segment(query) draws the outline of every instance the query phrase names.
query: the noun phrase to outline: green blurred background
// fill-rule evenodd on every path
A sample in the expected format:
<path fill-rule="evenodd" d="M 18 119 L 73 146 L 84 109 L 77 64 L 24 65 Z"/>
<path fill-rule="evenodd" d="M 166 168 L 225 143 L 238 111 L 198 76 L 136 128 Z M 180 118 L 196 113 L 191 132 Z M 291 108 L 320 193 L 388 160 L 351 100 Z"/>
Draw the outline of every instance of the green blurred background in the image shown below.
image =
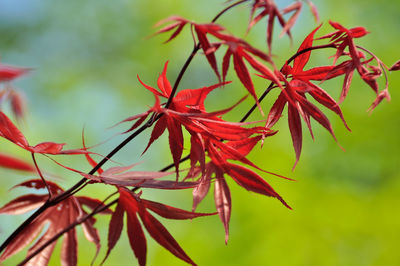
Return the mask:
<path fill-rule="evenodd" d="M 271 176 L 264 176 L 294 209 L 289 211 L 276 200 L 245 191 L 229 180 L 233 201 L 229 243 L 225 247 L 223 227 L 217 216 L 187 221 L 171 221 L 160 218 L 191 258 L 200 265 L 400 265 L 399 241 L 400 237 L 400 215 L 398 210 L 400 186 L 399 96 L 400 76 L 397 72 L 389 74 L 392 103 L 383 102 L 370 116 L 366 110 L 375 98 L 372 92 L 357 76 L 342 109 L 352 132 L 347 132 L 339 118 L 327 111 L 340 144 L 346 151 L 342 151 L 329 134 L 314 122 L 316 139 L 314 143 L 306 131 L 301 159 L 295 171 L 291 171 L 295 158 L 287 125 L 284 119 L 276 126 L 280 133 L 268 140 L 262 150 L 257 149 L 249 156 L 262 168 L 294 178 L 298 182 L 290 182 Z M 147 39 L 155 30 L 152 26 L 159 20 L 172 15 L 180 15 L 198 22 L 207 22 L 224 6 L 222 1 L 194 1 L 90 0 L 86 1 L 36 0 L 0 0 L 0 58 L 2 63 L 31 67 L 35 69 L 31 74 L 12 83 L 27 96 L 28 109 L 25 120 L 18 125 L 32 144 L 44 141 L 66 142 L 70 148 L 80 146 L 83 126 L 88 145 L 94 145 L 127 128 L 123 126 L 107 129 L 117 122 L 131 115 L 142 112 L 153 103 L 153 96 L 137 83 L 137 73 L 145 83 L 154 85 L 165 61 L 170 60 L 168 78 L 173 81 L 192 48 L 191 36 L 187 30 L 171 44 L 163 45 L 166 35 Z M 400 58 L 399 47 L 400 1 L 337 0 L 333 1 L 315 1 L 325 25 L 330 18 L 348 27 L 363 26 L 372 33 L 357 43 L 375 52 L 389 67 Z M 171 162 L 166 137 L 161 138 L 145 156 L 139 157 L 149 137 L 148 133 L 142 135 L 115 157 L 116 161 L 126 164 L 143 161 L 137 169 L 156 170 Z M 293 31 L 293 47 L 286 37 L 278 39 L 280 28 L 275 29 L 274 53 L 279 64 L 293 54 L 304 38 L 316 25 L 305 5 L 303 11 Z M 197 56 L 183 79 L 181 88 L 196 88 L 218 82 L 202 56 Z M 206 104 L 212 110 L 223 108 L 237 101 L 244 93 L 234 75 L 229 75 L 234 84 L 212 94 Z M 191 209 L 191 191 L 144 191 L 143 197 L 186 209 Z M 0 169 L 2 186 L 0 187 L 1 205 L 28 191 L 23 189 L 7 190 L 12 186 L 32 177 Z M 231 32 L 244 36 L 250 10 L 242 5 L 220 20 Z M 149 237 L 148 265 L 185 265 Z M 124 233 L 105 265 L 137 265 Z M 66 172 L 42 157 L 39 164 L 48 172 L 57 175 L 51 178 L 66 188 L 81 178 Z M 85 240 L 80 229 L 78 265 L 89 265 L 95 250 L 94 246 Z M 0 241 L 28 216 L 8 216 L 2 215 L 0 229 Z M 247 38 L 258 47 L 265 47 L 265 24 L 261 22 Z M 107 244 L 108 217 L 97 217 L 103 247 L 96 264 L 104 257 Z M 79 193 L 102 199 L 112 190 L 96 184 Z M 1 139 L 1 150 L 28 159 L 30 155 Z M 62 161 L 83 171 L 90 168 L 81 156 Z M 124 138 L 118 136 L 93 150 L 105 154 Z M 335 96 L 339 96 L 342 79 L 327 83 L 325 88 Z M 233 121 L 237 120 L 250 104 L 249 100 L 226 117 Z M 214 210 L 212 192 L 198 208 L 203 212 Z M 3 263 L 13 266 L 25 256 L 24 251 Z M 316 53 L 311 62 L 321 65 L 328 54 Z M 59 265 L 60 242 L 51 260 L 51 265 Z M 257 79 L 256 84 L 260 92 L 266 85 L 263 80 Z M 267 111 L 272 103 L 272 97 L 262 104 Z M 326 24 L 319 34 L 332 31 Z M 276 1 L 283 8 L 291 1 Z M 262 119 L 258 114 L 251 119 Z"/>

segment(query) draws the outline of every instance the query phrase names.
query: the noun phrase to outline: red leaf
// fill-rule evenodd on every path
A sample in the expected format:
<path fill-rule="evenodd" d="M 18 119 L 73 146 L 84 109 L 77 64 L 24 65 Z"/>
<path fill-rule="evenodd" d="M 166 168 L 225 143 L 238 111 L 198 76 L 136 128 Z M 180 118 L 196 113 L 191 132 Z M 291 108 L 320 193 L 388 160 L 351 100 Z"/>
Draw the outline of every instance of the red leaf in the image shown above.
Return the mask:
<path fill-rule="evenodd" d="M 294 59 L 293 68 L 293 73 L 299 73 L 304 67 L 307 63 L 309 59 L 311 52 L 311 50 L 300 55 Z M 317 32 L 322 25 L 321 23 L 316 29 L 315 29 L 308 35 L 300 46 L 298 50 L 298 52 L 299 52 L 310 47 L 312 47 L 313 42 L 315 33 Z"/>
<path fill-rule="evenodd" d="M 316 23 L 319 23 L 320 20 L 319 13 L 315 5 L 309 0 L 307 0 L 307 4 L 308 4 L 313 15 L 315 19 Z"/>
<path fill-rule="evenodd" d="M 25 101 L 22 95 L 21 94 L 14 91 L 11 91 L 9 96 L 10 98 L 11 107 L 14 114 L 17 119 L 21 119 L 24 115 L 26 107 Z"/>
<path fill-rule="evenodd" d="M 62 149 L 65 144 L 66 143 L 60 143 L 62 144 L 51 142 L 45 142 L 41 143 L 36 145 L 37 146 L 31 147 L 31 151 L 35 153 L 43 153 L 56 155 L 54 154 L 60 154 Z"/>
<path fill-rule="evenodd" d="M 62 265 L 68 265 L 73 266 L 77 265 L 77 237 L 75 228 L 71 230 L 64 234 L 64 240 L 62 244 L 61 251 L 61 261 Z M 74 220 L 73 220 L 69 222 L 74 222 Z"/>
<path fill-rule="evenodd" d="M 198 205 L 205 197 L 208 193 L 210 187 L 212 170 L 208 169 L 211 164 L 208 164 L 206 169 L 206 173 L 201 177 L 199 183 L 193 190 L 193 202 L 192 211 L 194 212 L 196 209 Z"/>
<path fill-rule="evenodd" d="M 331 125 L 327 117 L 314 105 L 308 101 L 306 100 L 302 100 L 300 103 L 304 111 L 306 112 L 314 118 L 315 120 L 329 131 L 335 140 L 336 140 L 336 138 Z"/>
<path fill-rule="evenodd" d="M 256 101 L 259 107 L 258 98 L 255 92 L 254 86 L 249 73 L 246 66 L 241 57 L 235 54 L 233 54 L 233 56 L 234 68 L 237 74 L 237 75 L 241 82 Z"/>
<path fill-rule="evenodd" d="M 214 215 L 216 213 L 198 213 L 186 211 L 178 208 L 173 207 L 163 204 L 152 201 L 141 199 L 141 204 L 146 208 L 165 218 L 170 219 L 176 219 L 180 220 L 185 219 L 191 219 L 199 217 L 204 216 Z"/>
<path fill-rule="evenodd" d="M 138 186 L 144 188 L 166 189 L 176 190 L 177 189 L 184 189 L 193 188 L 199 183 L 195 182 L 179 182 L 167 180 L 148 180 L 141 182 L 134 186 Z"/>
<path fill-rule="evenodd" d="M 191 136 L 191 144 L 190 155 L 191 169 L 193 169 L 198 161 L 200 164 L 201 170 L 204 174 L 205 168 L 205 146 L 204 141 L 202 137 L 199 133 L 193 133 Z"/>
<path fill-rule="evenodd" d="M 224 225 L 225 231 L 225 243 L 227 244 L 229 236 L 229 224 L 231 213 L 231 197 L 229 188 L 225 180 L 222 176 L 222 173 L 221 176 L 216 178 L 215 185 L 214 194 L 215 204 L 221 220 Z"/>
<path fill-rule="evenodd" d="M 227 163 L 228 170 L 227 173 L 241 186 L 250 191 L 251 191 L 268 196 L 274 197 L 281 201 L 287 208 L 292 209 L 282 198 L 278 193 L 274 191 L 272 187 L 263 179 L 259 175 L 252 171 L 242 166 L 237 165 L 233 164 Z"/>
<path fill-rule="evenodd" d="M 8 258 L 22 250 L 25 247 L 31 243 L 39 234 L 42 230 L 45 225 L 43 217 L 39 217 L 39 218 L 35 220 L 19 234 L 24 236 L 22 237 L 15 237 L 13 240 L 7 247 L 1 255 L 0 258 L 0 262 L 2 262 Z"/>
<path fill-rule="evenodd" d="M 188 256 L 183 250 L 172 236 L 162 224 L 143 208 L 139 208 L 139 214 L 144 225 L 146 229 L 154 240 L 156 240 L 159 244 L 165 248 L 177 257 L 186 262 L 193 265 L 196 265 Z"/>
<path fill-rule="evenodd" d="M 0 64 L 0 82 L 4 82 L 12 80 L 21 76 L 27 73 L 32 69 L 28 68 L 23 68 Z"/>
<path fill-rule="evenodd" d="M 163 116 L 155 123 L 150 139 L 145 149 L 142 154 L 142 155 L 146 152 L 153 142 L 161 136 L 164 132 L 167 126 L 167 120 L 166 116 Z"/>
<path fill-rule="evenodd" d="M 293 167 L 293 171 L 299 160 L 302 146 L 302 130 L 300 117 L 298 111 L 297 113 L 297 109 L 290 104 L 289 103 L 288 110 L 288 117 L 289 127 L 292 139 L 293 145 L 296 155 L 296 161 Z"/>
<path fill-rule="evenodd" d="M 169 117 L 167 117 L 167 125 L 169 133 L 169 141 L 170 149 L 172 154 L 175 167 L 176 168 L 177 178 L 178 180 L 179 172 L 179 165 L 183 150 L 183 137 L 181 125 L 177 124 L 174 120 Z"/>
<path fill-rule="evenodd" d="M 389 68 L 389 71 L 395 71 L 400 70 L 400 60 L 398 61 L 392 65 L 393 66 Z"/>
<path fill-rule="evenodd" d="M 166 61 L 162 74 L 160 75 L 158 79 L 157 84 L 159 88 L 163 93 L 163 95 L 165 95 L 169 96 L 172 90 L 172 89 L 171 85 L 166 76 L 166 73 L 168 65 L 168 61 Z"/>
<path fill-rule="evenodd" d="M 326 92 L 322 89 L 315 85 L 309 82 L 307 84 L 312 88 L 309 92 L 311 96 L 321 104 L 328 108 L 337 114 L 342 120 L 346 128 L 350 131 L 351 131 L 346 122 L 344 118 L 341 110 L 337 102 Z"/>
<path fill-rule="evenodd" d="M 96 245 L 96 253 L 94 258 L 93 261 L 95 260 L 100 250 L 101 246 L 100 242 L 100 238 L 97 230 L 94 226 L 94 224 L 96 221 L 96 219 L 92 217 L 83 223 L 82 224 L 82 228 L 86 238 L 88 240 Z"/>
<path fill-rule="evenodd" d="M 11 201 L 2 207 L 0 209 L 0 213 L 15 215 L 25 213 L 29 211 L 33 210 L 43 205 L 48 198 L 48 194 L 44 195 L 29 194 L 17 198 Z"/>
<path fill-rule="evenodd" d="M 210 65 L 220 81 L 221 77 L 218 70 L 217 65 L 216 58 L 214 52 L 208 52 L 211 47 L 211 46 L 206 36 L 206 34 L 209 30 L 210 26 L 213 30 L 216 25 L 211 24 L 201 25 L 197 25 L 197 23 L 194 27 L 200 44 L 203 51 Z M 217 26 L 217 28 L 219 27 L 221 26 Z"/>
<path fill-rule="evenodd" d="M 28 250 L 28 256 L 37 250 L 39 247 L 56 234 L 67 227 L 72 223 L 79 219 L 84 211 L 75 197 L 72 196 L 55 206 L 50 207 L 41 214 L 19 234 L 11 242 L 0 257 L 0 261 L 4 260 L 30 244 L 45 227 L 45 231 L 41 236 L 37 242 Z M 18 198 L 5 205 L 0 212 L 12 214 L 17 214 L 31 210 L 38 207 L 47 200 L 48 195 L 36 195 L 30 194 Z M 64 265 L 76 265 L 77 259 L 77 242 L 75 229 L 73 229 L 64 234 L 64 238 L 61 253 L 61 260 Z M 53 242 L 29 261 L 28 265 L 47 265 L 50 258 L 56 242 Z M 89 241 L 94 242 L 98 248 L 100 244 L 97 233 L 93 226 L 94 218 L 90 221 L 87 221 L 85 225 L 91 232 L 87 234 Z M 24 186 L 39 189 L 43 188 L 45 184 L 40 180 L 30 180 L 16 186 Z M 57 184 L 47 181 L 50 189 L 55 196 L 63 191 Z"/>
<path fill-rule="evenodd" d="M 232 53 L 229 48 L 228 49 L 223 58 L 222 69 L 222 80 L 224 83 L 229 67 L 230 63 L 230 59 L 232 55 Z"/>
<path fill-rule="evenodd" d="M 23 148 L 26 149 L 29 145 L 25 137 L 19 130 L 4 113 L 0 111 L 0 137 L 3 137 Z"/>
<path fill-rule="evenodd" d="M 380 102 L 384 99 L 387 99 L 385 100 L 390 101 L 390 95 L 387 88 L 383 90 L 377 95 L 377 96 L 375 100 L 371 105 L 368 110 L 368 111 L 372 112 Z"/>
<path fill-rule="evenodd" d="M 128 223 L 128 235 L 131 246 L 139 262 L 139 265 L 145 265 L 146 261 L 146 254 L 147 250 L 146 245 L 146 240 L 143 231 L 136 215 L 139 214 L 143 224 L 151 237 L 173 254 L 179 258 L 193 265 L 195 265 L 193 261 L 189 258 L 179 245 L 162 224 L 149 213 L 146 209 L 147 208 L 167 218 L 178 219 L 189 219 L 211 214 L 190 213 L 186 211 L 162 204 L 146 200 L 140 199 L 138 194 L 136 194 L 124 188 L 119 188 L 120 197 L 119 198 L 117 208 L 110 223 L 109 230 L 109 247 L 106 258 L 120 237 L 123 225 L 123 213 L 127 211 Z"/>
<path fill-rule="evenodd" d="M 30 164 L 17 158 L 4 154 L 0 153 L 0 167 L 8 168 L 11 169 L 24 171 L 31 172 L 36 172 L 35 168 Z"/>
<path fill-rule="evenodd" d="M 181 91 L 177 93 L 176 97 L 174 99 L 174 103 L 178 103 L 187 106 L 191 106 L 202 111 L 205 111 L 204 104 L 204 102 L 209 93 L 217 88 L 232 83 L 230 82 L 222 82 L 224 83 L 220 83 L 207 87 L 200 88 L 198 89 L 186 89 Z"/>
<path fill-rule="evenodd" d="M 298 1 L 283 9 L 283 14 L 286 14 L 290 12 L 294 11 L 294 13 L 289 19 L 284 26 L 280 35 L 281 38 L 285 33 L 289 33 L 290 30 L 294 25 L 301 11 L 302 7 L 302 2 Z"/>
<path fill-rule="evenodd" d="M 127 211 L 127 231 L 130 244 L 139 263 L 139 265 L 143 266 L 146 264 L 146 260 L 147 246 L 145 236 L 135 212 L 129 211 Z"/>
<path fill-rule="evenodd" d="M 282 91 L 271 108 L 267 118 L 266 127 L 268 128 L 272 128 L 281 117 L 282 115 L 283 110 L 287 102 L 285 95 Z"/>
<path fill-rule="evenodd" d="M 112 250 L 119 239 L 123 228 L 123 222 L 124 208 L 119 204 L 118 204 L 112 216 L 109 224 L 108 239 L 108 247 L 106 255 L 102 262 L 104 262 L 107 258 Z"/>
<path fill-rule="evenodd" d="M 97 162 L 91 157 L 89 153 L 86 153 L 85 156 L 86 159 L 90 165 L 94 168 L 98 167 L 97 166 Z M 84 135 L 84 131 L 82 131 L 82 142 L 83 150 L 86 151 L 87 151 L 87 149 L 85 143 Z M 96 172 L 101 175 L 103 172 L 103 171 L 100 167 Z"/>
<path fill-rule="evenodd" d="M 103 202 L 97 199 L 92 198 L 85 196 L 78 196 L 80 197 L 76 197 L 80 204 L 89 207 L 91 210 L 92 211 L 94 210 L 105 206 Z M 108 208 L 103 211 L 100 213 L 107 214 L 112 214 L 113 212 L 109 209 Z"/>
<path fill-rule="evenodd" d="M 177 21 L 162 28 L 155 33 L 156 34 L 158 34 L 168 32 L 176 28 L 176 29 L 172 34 L 167 41 L 163 42 L 166 43 L 170 41 L 176 37 L 181 32 L 184 27 L 189 21 L 180 17 L 176 16 L 172 16 L 168 18 L 160 21 L 155 25 L 157 27 L 169 21 Z"/>

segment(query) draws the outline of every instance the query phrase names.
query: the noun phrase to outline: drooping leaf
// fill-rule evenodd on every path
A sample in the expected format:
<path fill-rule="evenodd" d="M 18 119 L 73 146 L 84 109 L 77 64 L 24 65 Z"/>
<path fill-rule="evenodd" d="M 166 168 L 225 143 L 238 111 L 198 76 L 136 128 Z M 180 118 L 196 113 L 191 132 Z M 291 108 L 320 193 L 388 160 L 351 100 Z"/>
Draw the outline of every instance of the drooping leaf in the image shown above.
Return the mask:
<path fill-rule="evenodd" d="M 192 265 L 196 265 L 188 256 L 183 250 L 172 236 L 162 224 L 143 208 L 139 208 L 139 214 L 144 225 L 146 229 L 154 240 L 156 240 L 159 244 L 165 248 L 178 258 Z"/>
<path fill-rule="evenodd" d="M 224 226 L 225 230 L 225 244 L 227 244 L 229 236 L 229 224 L 231 213 L 231 197 L 229 188 L 224 178 L 222 177 L 218 177 L 215 182 L 214 195 L 215 205 L 221 220 Z"/>
<path fill-rule="evenodd" d="M 400 60 L 398 61 L 392 65 L 393 66 L 389 68 L 389 71 L 395 71 L 400 70 Z"/>
<path fill-rule="evenodd" d="M 27 73 L 32 69 L 28 68 L 24 68 L 12 66 L 8 65 L 0 64 L 0 82 L 5 82 L 10 81 L 19 77 Z"/>
<path fill-rule="evenodd" d="M 36 171 L 34 167 L 30 164 L 22 160 L 6 154 L 0 153 L 0 167 L 17 170 L 29 172 L 34 172 Z"/>
<path fill-rule="evenodd" d="M 109 231 L 109 238 L 108 249 L 105 260 L 119 239 L 123 225 L 123 216 L 126 211 L 127 215 L 127 231 L 130 244 L 133 251 L 141 266 L 146 264 L 146 260 L 147 246 L 145 236 L 141 225 L 137 216 L 139 216 L 144 226 L 152 238 L 178 258 L 190 264 L 195 265 L 164 226 L 146 210 L 150 210 L 163 217 L 169 219 L 193 219 L 201 216 L 214 215 L 212 214 L 190 212 L 152 201 L 142 199 L 136 194 L 124 188 L 119 188 L 119 196 L 118 204 L 110 222 Z"/>
<path fill-rule="evenodd" d="M 19 234 L 10 243 L 0 257 L 0 261 L 3 261 L 16 253 L 28 245 L 44 230 L 38 241 L 33 244 L 28 251 L 28 256 L 48 240 L 60 231 L 66 228 L 78 219 L 87 214 L 82 208 L 77 198 L 72 196 L 55 206 L 49 207 L 41 214 Z M 0 208 L 0 213 L 7 214 L 18 214 L 27 212 L 44 204 L 48 200 L 48 195 L 41 195 L 29 194 L 18 198 Z M 63 265 L 76 265 L 77 261 L 77 241 L 75 229 L 72 229 L 64 234 L 64 238 L 61 253 L 61 260 Z M 29 261 L 27 265 L 47 265 L 53 250 L 56 242 L 53 242 Z M 94 227 L 94 219 L 89 219 L 83 223 L 88 240 L 92 242 L 96 245 L 97 251 L 100 247 L 99 237 L 97 231 Z M 17 185 L 39 189 L 44 188 L 43 180 L 30 180 Z M 61 188 L 53 182 L 46 181 L 53 195 L 56 195 L 63 192 Z M 88 198 L 83 200 L 88 202 Z M 47 223 L 50 226 L 46 227 Z"/>
<path fill-rule="evenodd" d="M 250 191 L 251 191 L 268 196 L 274 197 L 281 201 L 287 208 L 292 209 L 283 199 L 278 193 L 274 191 L 272 187 L 263 179 L 257 174 L 249 169 L 239 165 L 232 164 L 228 164 L 227 167 L 229 166 L 228 173 L 239 185 L 245 188 Z"/>

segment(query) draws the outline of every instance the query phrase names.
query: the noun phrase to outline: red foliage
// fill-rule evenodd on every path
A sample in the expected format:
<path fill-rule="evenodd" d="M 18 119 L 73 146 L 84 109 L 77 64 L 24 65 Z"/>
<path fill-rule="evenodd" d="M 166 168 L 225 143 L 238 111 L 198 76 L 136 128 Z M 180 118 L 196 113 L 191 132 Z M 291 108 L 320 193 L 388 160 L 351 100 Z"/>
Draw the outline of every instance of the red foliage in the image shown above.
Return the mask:
<path fill-rule="evenodd" d="M 98 254 L 100 247 L 100 241 L 93 216 L 99 212 L 111 215 L 108 234 L 108 248 L 104 261 L 116 245 L 122 233 L 125 213 L 127 217 L 127 234 L 131 248 L 140 265 L 145 265 L 147 258 L 147 242 L 143 227 L 154 240 L 178 258 L 189 264 L 196 265 L 152 212 L 166 219 L 189 220 L 218 213 L 225 230 L 225 242 L 228 241 L 233 196 L 228 185 L 228 175 L 237 184 L 248 191 L 275 198 L 285 206 L 292 209 L 259 173 L 265 173 L 288 179 L 280 175 L 263 170 L 248 158 L 251 151 L 267 137 L 273 137 L 278 131 L 272 129 L 283 116 L 283 111 L 287 105 L 287 119 L 296 158 L 295 167 L 301 155 L 303 138 L 302 119 L 306 124 L 312 137 L 311 118 L 326 129 L 336 140 L 331 123 L 325 114 L 313 101 L 335 113 L 350 131 L 339 105 L 347 97 L 355 70 L 377 96 L 369 109 L 373 109 L 384 99 L 390 100 L 386 70 L 395 71 L 400 69 L 399 60 L 390 69 L 374 54 L 365 48 L 357 45 L 356 41 L 368 33 L 364 27 L 347 28 L 336 22 L 329 22 L 334 31 L 319 38 L 315 37 L 322 24 L 308 34 L 294 55 L 278 71 L 272 55 L 272 38 L 275 20 L 283 27 L 281 34 L 290 36 L 303 6 L 302 1 L 296 1 L 281 10 L 273 0 L 242 1 L 233 3 L 222 11 L 209 23 L 196 23 L 178 16 L 171 16 L 156 25 L 168 24 L 155 33 L 170 33 L 166 43 L 176 38 L 188 24 L 196 45 L 172 87 L 167 75 L 168 60 L 157 80 L 157 88 L 147 84 L 138 77 L 139 83 L 154 95 L 155 103 L 146 111 L 129 117 L 119 123 L 133 123 L 125 132 L 132 134 L 99 162 L 92 157 L 93 153 L 88 151 L 82 134 L 82 149 L 64 150 L 64 143 L 44 142 L 31 146 L 24 135 L 4 112 L 0 110 L 0 137 L 32 154 L 33 165 L 8 154 L 0 153 L 0 167 L 38 174 L 42 180 L 30 180 L 17 185 L 37 189 L 48 188 L 49 194 L 29 194 L 16 198 L 0 208 L 0 214 L 20 214 L 36 209 L 32 216 L 7 239 L 0 249 L 0 261 L 4 261 L 30 244 L 34 239 L 39 238 L 28 250 L 27 260 L 30 265 L 47 265 L 58 237 L 64 235 L 61 253 L 62 265 L 77 265 L 77 245 L 76 226 L 81 223 L 87 239 L 95 244 Z M 159 171 L 130 171 L 137 163 L 126 166 L 116 166 L 105 169 L 103 165 L 118 151 L 149 127 L 153 128 L 143 153 L 147 152 L 155 141 L 168 131 L 169 149 L 173 163 Z M 94 168 L 88 173 L 54 161 L 59 165 L 84 177 L 67 191 L 51 181 L 46 182 L 35 158 L 35 154 L 54 155 L 85 155 L 86 160 Z M 228 86 L 231 82 L 225 80 L 232 65 L 236 76 L 234 82 L 238 81 L 255 101 L 254 105 L 239 123 L 228 121 L 222 118 L 243 101 L 245 97 L 232 106 L 218 111 L 208 111 L 205 102 L 215 89 Z M 263 19 L 267 19 L 266 42 L 267 51 L 255 47 L 243 39 L 230 34 L 224 27 L 216 23 L 217 19 L 232 8 L 246 2 L 251 2 L 250 19 L 247 32 Z M 191 61 L 198 51 L 202 52 L 211 70 L 218 78 L 217 84 L 194 89 L 178 90 L 180 81 Z M 192 212 L 141 198 L 146 189 L 163 189 L 168 190 L 193 189 L 193 203 Z M 25 108 L 23 98 L 20 93 L 6 85 L 0 92 L 0 102 L 6 99 L 10 100 L 11 110 L 17 119 L 22 118 Z M 110 185 L 117 190 L 103 201 L 89 197 L 73 195 L 93 183 Z M 256 107 L 263 114 L 261 102 L 270 90 L 279 89 L 279 96 L 274 99 L 266 120 L 245 122 Z M 306 69 L 313 51 L 334 48 L 333 62 Z M 13 67 L 0 64 L 0 83 L 7 83 L 27 73 L 30 69 Z M 208 194 L 213 182 L 216 213 L 199 213 L 193 212 Z M 339 99 L 335 100 L 323 86 L 325 81 L 344 76 L 344 80 Z M 271 83 L 259 99 L 250 70 Z M 386 87 L 379 91 L 378 80 L 383 74 L 386 80 Z M 319 16 L 316 7 L 308 0 L 311 11 L 318 22 Z M 190 159 L 190 166 L 182 170 L 181 163 Z M 106 205 L 113 195 L 120 196 Z M 116 203 L 115 211 L 111 211 L 108 207 Z M 232 97 L 227 88 L 224 95 Z M 185 135 L 190 140 L 190 144 L 185 143 Z M 174 166 L 176 172 L 166 172 Z M 227 48 L 222 55 L 218 54 L 223 48 Z M 317 40 L 325 43 L 315 46 Z M 263 122 L 266 126 L 258 126 L 258 122 Z M 185 150 L 189 151 L 187 157 L 183 156 Z M 185 177 L 180 179 L 184 171 Z"/>
<path fill-rule="evenodd" d="M 214 214 L 190 212 L 159 203 L 142 199 L 136 194 L 124 188 L 119 188 L 119 197 L 118 204 L 112 216 L 109 227 L 108 242 L 108 248 L 105 260 L 119 239 L 123 228 L 123 218 L 125 211 L 127 215 L 127 233 L 131 247 L 140 265 L 146 265 L 146 259 L 147 248 L 146 239 L 142 227 L 138 219 L 139 216 L 144 226 L 152 238 L 178 258 L 190 264 L 196 265 L 183 250 L 172 236 L 162 224 L 147 211 L 150 210 L 165 218 L 178 220 L 187 219 L 191 219 L 203 216 L 213 215 Z"/>
<path fill-rule="evenodd" d="M 103 205 L 99 200 L 87 197 L 75 197 L 71 196 L 58 205 L 48 208 L 30 224 L 16 237 L 10 243 L 0 257 L 1 262 L 21 250 L 28 245 L 41 234 L 47 223 L 49 226 L 44 233 L 39 239 L 28 251 L 28 256 L 57 233 L 67 227 L 77 219 L 82 217 L 88 213 L 81 207 L 85 205 L 91 210 Z M 0 213 L 13 215 L 27 212 L 37 208 L 44 204 L 48 199 L 48 194 L 27 194 L 11 201 L 0 209 Z M 63 235 L 64 237 L 61 253 L 61 262 L 65 265 L 77 265 L 77 239 L 75 227 Z M 95 244 L 98 253 L 100 249 L 100 239 L 97 231 L 94 226 L 96 219 L 92 218 L 82 224 L 85 235 L 87 239 Z M 47 265 L 56 244 L 56 242 L 53 242 L 31 260 L 29 265 Z M 28 180 L 16 186 L 40 189 L 45 187 L 41 180 Z M 63 191 L 56 183 L 46 181 L 53 195 L 61 194 Z M 103 213 L 110 213 L 108 210 Z"/>

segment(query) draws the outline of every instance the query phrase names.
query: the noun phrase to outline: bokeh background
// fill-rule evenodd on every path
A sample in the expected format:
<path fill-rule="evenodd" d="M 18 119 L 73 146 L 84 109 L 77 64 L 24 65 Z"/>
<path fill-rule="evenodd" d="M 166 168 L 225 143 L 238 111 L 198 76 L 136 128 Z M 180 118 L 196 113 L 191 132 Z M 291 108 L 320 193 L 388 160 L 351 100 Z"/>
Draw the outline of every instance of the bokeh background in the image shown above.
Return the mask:
<path fill-rule="evenodd" d="M 249 157 L 263 168 L 293 178 L 298 182 L 282 180 L 272 176 L 264 176 L 294 209 L 289 211 L 276 200 L 245 191 L 229 180 L 233 201 L 229 243 L 225 247 L 223 227 L 217 216 L 186 221 L 171 221 L 160 218 L 191 258 L 200 265 L 400 265 L 399 241 L 400 237 L 400 196 L 399 151 L 400 73 L 389 73 L 392 103 L 383 102 L 370 116 L 366 111 L 374 99 L 374 93 L 356 76 L 349 95 L 341 107 L 352 132 L 347 131 L 338 117 L 327 111 L 342 149 L 322 127 L 314 123 L 315 141 L 305 132 L 304 145 L 301 159 L 295 171 L 291 171 L 295 158 L 287 125 L 284 119 L 276 126 L 280 133 L 268 140 L 262 150 L 256 149 Z M 187 30 L 172 43 L 162 45 L 167 36 L 148 38 L 155 30 L 152 26 L 159 20 L 172 15 L 179 15 L 201 22 L 207 22 L 224 7 L 223 1 L 214 1 L 70 0 L 0 0 L 0 58 L 2 63 L 31 67 L 35 70 L 12 84 L 25 95 L 28 107 L 24 121 L 19 122 L 20 128 L 32 144 L 44 141 L 66 142 L 72 148 L 80 146 L 83 127 L 88 145 L 97 144 L 126 129 L 128 125 L 110 128 L 115 123 L 131 115 L 142 112 L 153 103 L 153 96 L 139 85 L 136 75 L 149 84 L 154 84 L 166 60 L 170 60 L 168 76 L 173 81 L 192 48 L 191 36 Z M 315 1 L 324 24 L 320 34 L 330 31 L 327 20 L 337 21 L 348 27 L 363 26 L 372 33 L 357 43 L 373 51 L 389 66 L 400 58 L 399 45 L 400 1 L 337 0 L 333 1 Z M 136 169 L 156 170 L 171 162 L 166 136 L 162 137 L 144 157 L 140 155 L 149 137 L 148 132 L 134 141 L 114 158 L 123 165 L 143 161 Z M 316 25 L 305 5 L 294 31 L 292 47 L 287 37 L 278 38 L 280 27 L 275 28 L 274 52 L 278 65 L 294 53 L 302 40 Z M 197 56 L 184 77 L 181 88 L 195 88 L 216 83 L 215 75 L 209 68 L 203 56 Z M 231 75 L 234 84 L 212 94 L 206 104 L 212 110 L 229 106 L 245 94 L 237 79 Z M 186 209 L 191 209 L 191 191 L 144 191 L 143 197 Z M 1 169 L 0 205 L 28 191 L 20 188 L 9 191 L 12 186 L 33 177 Z M 241 5 L 219 21 L 233 33 L 244 36 L 249 14 L 249 8 Z M 125 233 L 104 265 L 137 265 Z M 148 237 L 148 265 L 185 265 Z M 81 178 L 65 171 L 44 158 L 39 160 L 41 167 L 66 188 Z M 27 216 L 0 216 L 0 241 L 4 240 Z M 79 265 L 89 265 L 96 248 L 84 238 L 79 228 Z M 97 217 L 103 247 L 95 265 L 105 256 L 109 217 Z M 265 48 L 265 25 L 261 22 L 247 38 L 258 47 Z M 94 184 L 80 193 L 103 199 L 113 189 Z M 29 154 L 0 139 L 0 150 L 29 160 Z M 124 136 L 116 136 L 93 150 L 105 154 L 122 140 Z M 90 168 L 83 158 L 61 159 L 61 161 L 82 170 Z M 226 117 L 233 121 L 238 120 L 251 103 L 250 99 Z M 325 84 L 332 95 L 339 96 L 342 79 Z M 214 211 L 212 193 L 199 207 L 200 212 Z M 329 54 L 315 53 L 310 64 L 322 64 Z M 23 252 L 4 262 L 4 265 L 15 265 L 25 256 Z M 51 260 L 51 265 L 59 265 L 60 242 Z M 261 79 L 256 82 L 259 92 L 267 85 Z M 271 106 L 273 96 L 262 104 L 266 110 Z M 276 1 L 283 8 L 291 1 Z M 252 119 L 262 119 L 257 113 Z M 8 105 L 2 108 L 9 113 Z"/>

